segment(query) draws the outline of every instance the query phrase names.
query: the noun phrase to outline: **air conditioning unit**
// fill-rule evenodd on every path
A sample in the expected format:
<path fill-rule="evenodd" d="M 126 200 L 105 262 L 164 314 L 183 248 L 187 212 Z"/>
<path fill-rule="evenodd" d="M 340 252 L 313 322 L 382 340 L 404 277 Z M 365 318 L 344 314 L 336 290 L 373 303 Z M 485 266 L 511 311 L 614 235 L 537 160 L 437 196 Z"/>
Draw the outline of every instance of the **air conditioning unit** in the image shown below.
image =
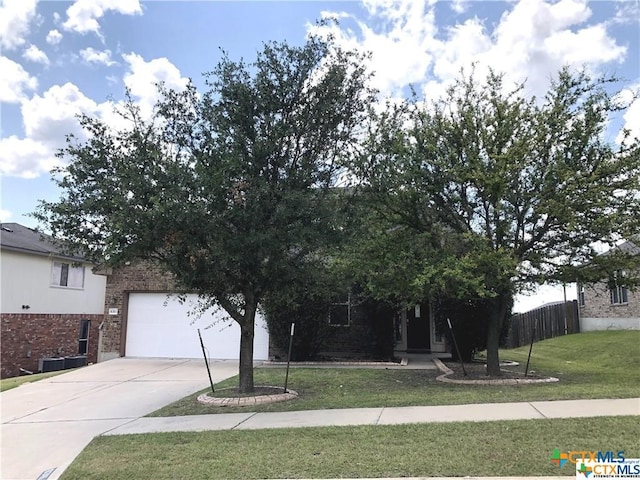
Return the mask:
<path fill-rule="evenodd" d="M 64 369 L 76 368 L 88 365 L 87 364 L 87 355 L 78 355 L 76 356 L 70 356 L 64 357 Z"/>
<path fill-rule="evenodd" d="M 47 357 L 39 359 L 38 367 L 38 371 L 43 373 L 48 372 L 56 371 L 64 369 L 65 359 L 62 357 L 53 357 L 45 358 Z"/>

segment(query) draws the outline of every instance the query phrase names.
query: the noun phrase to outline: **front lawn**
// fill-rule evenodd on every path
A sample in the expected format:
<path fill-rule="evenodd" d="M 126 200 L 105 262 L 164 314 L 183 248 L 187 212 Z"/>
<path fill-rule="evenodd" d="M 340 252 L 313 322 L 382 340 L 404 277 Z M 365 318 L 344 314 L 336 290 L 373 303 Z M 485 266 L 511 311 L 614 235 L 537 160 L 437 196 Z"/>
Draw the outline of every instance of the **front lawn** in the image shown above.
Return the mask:
<path fill-rule="evenodd" d="M 372 426 L 153 434 L 96 437 L 63 474 L 62 480 L 115 480 L 305 478 L 455 476 L 574 476 L 575 471 L 569 463 L 561 469 L 549 461 L 555 447 L 564 452 L 571 451 L 624 450 L 626 458 L 640 458 L 640 424 L 637 417 L 602 417 L 596 418 L 527 420 L 472 423 L 468 422 L 418 425 Z"/>
<path fill-rule="evenodd" d="M 640 396 L 640 331 L 607 331 L 585 333 L 554 338 L 534 344 L 530 368 L 538 374 L 550 375 L 560 378 L 560 383 L 510 386 L 478 386 L 445 384 L 434 380 L 440 373 L 434 370 L 414 370 L 347 368 L 291 368 L 289 378 L 289 388 L 298 392 L 301 396 L 294 401 L 249 407 L 252 411 L 289 411 L 314 409 L 483 403 L 598 398 L 624 398 Z M 155 412 L 150 416 L 168 416 L 197 414 L 245 412 L 248 407 L 214 407 L 199 405 L 194 394 Z M 255 372 L 255 385 L 284 385 L 285 368 L 257 368 Z M 529 350 L 527 346 L 501 352 L 501 359 L 518 361 L 524 369 Z M 237 385 L 237 376 L 216 385 L 217 389 Z"/>
<path fill-rule="evenodd" d="M 24 384 L 34 382 L 55 376 L 72 371 L 70 370 L 62 370 L 58 371 L 44 373 L 41 373 L 30 375 L 19 376 L 0 380 L 0 392 L 12 389 Z"/>

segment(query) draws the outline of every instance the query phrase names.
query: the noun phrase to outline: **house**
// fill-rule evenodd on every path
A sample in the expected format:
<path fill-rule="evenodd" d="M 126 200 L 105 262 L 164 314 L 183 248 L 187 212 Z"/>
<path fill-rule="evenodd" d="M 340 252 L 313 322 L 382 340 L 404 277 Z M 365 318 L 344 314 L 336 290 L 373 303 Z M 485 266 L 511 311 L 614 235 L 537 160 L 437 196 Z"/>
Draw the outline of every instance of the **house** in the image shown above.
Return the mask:
<path fill-rule="evenodd" d="M 43 367 L 42 358 L 83 357 L 84 361 L 97 362 L 100 324 L 104 321 L 105 290 L 106 278 L 93 272 L 93 265 L 76 256 L 66 254 L 45 235 L 16 223 L 1 223 L 0 228 L 0 257 L 1 273 L 0 277 L 1 369 L 1 378 L 17 376 L 26 371 L 36 372 Z"/>
<path fill-rule="evenodd" d="M 405 309 L 372 300 L 359 300 L 357 295 L 345 296 L 344 302 L 332 304 L 328 321 L 330 328 L 321 353 L 330 356 L 353 356 L 385 358 L 389 349 L 392 355 L 399 357 L 406 353 L 442 353 L 447 351 L 447 347 L 445 337 L 437 326 L 433 304 L 426 301 Z"/>
<path fill-rule="evenodd" d="M 239 359 L 240 327 L 224 311 L 212 309 L 202 312 L 197 311 L 197 294 L 175 295 L 177 289 L 173 277 L 162 270 L 154 263 L 147 261 L 139 261 L 101 272 L 106 276 L 105 311 L 101 348 L 99 354 L 99 361 L 122 356 L 156 358 L 203 358 L 202 344 L 209 359 L 235 360 Z M 269 336 L 265 321 L 261 314 L 257 312 L 254 342 L 254 360 L 268 360 Z"/>
<path fill-rule="evenodd" d="M 239 326 L 222 311 L 211 309 L 205 312 L 196 313 L 197 295 L 178 295 L 174 278 L 150 261 L 139 261 L 103 272 L 106 276 L 105 313 L 99 361 L 121 356 L 165 358 L 199 358 L 203 355 L 199 337 L 201 334 L 208 359 L 237 359 L 239 355 Z M 390 344 L 392 352 L 446 352 L 445 337 L 437 331 L 432 310 L 428 303 L 420 304 L 400 313 L 396 310 L 371 301 L 363 301 L 350 292 L 331 306 L 322 335 L 319 354 L 323 356 L 376 357 L 386 350 L 380 343 Z M 254 360 L 266 360 L 276 357 L 283 358 L 286 354 L 286 347 L 276 345 L 269 333 L 263 313 L 259 311 L 256 317 L 254 348 Z"/>
<path fill-rule="evenodd" d="M 577 284 L 577 295 L 580 314 L 580 328 L 582 332 L 595 330 L 624 329 L 640 330 L 640 290 L 633 291 L 626 286 L 624 280 L 626 272 L 620 269 L 610 281 L 588 286 Z M 635 255 L 640 255 L 640 247 L 629 240 L 616 247 L 625 252 Z"/>

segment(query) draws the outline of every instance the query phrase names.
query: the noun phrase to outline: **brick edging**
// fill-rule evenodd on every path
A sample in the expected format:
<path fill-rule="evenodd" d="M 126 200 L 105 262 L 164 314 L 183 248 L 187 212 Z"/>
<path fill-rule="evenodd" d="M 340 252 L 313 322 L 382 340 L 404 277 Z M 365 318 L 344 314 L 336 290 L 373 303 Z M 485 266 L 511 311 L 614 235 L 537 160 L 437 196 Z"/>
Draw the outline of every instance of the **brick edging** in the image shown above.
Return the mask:
<path fill-rule="evenodd" d="M 447 377 L 455 372 L 444 364 L 440 359 L 434 358 L 433 361 L 443 374 L 437 377 L 436 380 L 446 383 L 474 385 L 514 385 L 525 384 L 548 383 L 552 383 L 559 382 L 559 379 L 555 377 L 537 378 L 512 378 L 498 379 L 476 380 L 463 380 L 447 378 Z"/>
<path fill-rule="evenodd" d="M 243 406 L 275 403 L 292 400 L 298 397 L 298 392 L 288 389 L 287 392 L 276 394 L 260 395 L 241 397 L 211 397 L 206 393 L 202 394 L 197 397 L 198 402 L 204 405 L 219 406 Z M 268 386 L 265 388 L 282 388 L 280 387 L 276 387 Z"/>

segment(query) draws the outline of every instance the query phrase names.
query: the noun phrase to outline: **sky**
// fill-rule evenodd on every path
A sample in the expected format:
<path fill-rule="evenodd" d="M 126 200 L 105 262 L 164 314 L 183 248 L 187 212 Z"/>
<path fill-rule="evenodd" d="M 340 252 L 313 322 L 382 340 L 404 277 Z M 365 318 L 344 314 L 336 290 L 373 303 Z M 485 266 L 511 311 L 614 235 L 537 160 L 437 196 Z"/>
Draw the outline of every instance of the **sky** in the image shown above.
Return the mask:
<path fill-rule="evenodd" d="M 118 120 L 112 109 L 122 100 L 127 87 L 144 112 L 150 110 L 156 98 L 155 83 L 163 80 L 168 87 L 182 89 L 190 78 L 199 89 L 204 89 L 203 73 L 213 70 L 224 50 L 231 58 L 251 61 L 264 42 L 276 40 L 300 46 L 315 28 L 317 19 L 338 18 L 340 23 L 326 27 L 342 45 L 371 52 L 370 68 L 374 71 L 373 86 L 380 90 L 380 98 L 403 96 L 410 85 L 427 97 L 439 97 L 462 69 L 475 63 L 479 75 L 491 68 L 504 73 L 509 84 L 525 81 L 528 95 L 543 96 L 556 72 L 564 65 L 598 74 L 616 74 L 621 80 L 618 86 L 630 107 L 611 121 L 607 140 L 615 144 L 623 127 L 640 136 L 640 100 L 633 100 L 633 92 L 640 90 L 640 0 L 581 1 L 512 0 L 508 1 L 453 0 L 273 1 L 190 1 L 86 0 L 64 1 L 2 0 L 0 7 L 0 220 L 36 227 L 36 221 L 28 216 L 41 200 L 55 201 L 60 195 L 48 172 L 63 161 L 55 156 L 69 133 L 84 138 L 75 116 L 82 112 L 114 125 Z M 538 295 L 518 300 L 520 310 L 563 298 L 562 289 L 544 289 Z"/>

